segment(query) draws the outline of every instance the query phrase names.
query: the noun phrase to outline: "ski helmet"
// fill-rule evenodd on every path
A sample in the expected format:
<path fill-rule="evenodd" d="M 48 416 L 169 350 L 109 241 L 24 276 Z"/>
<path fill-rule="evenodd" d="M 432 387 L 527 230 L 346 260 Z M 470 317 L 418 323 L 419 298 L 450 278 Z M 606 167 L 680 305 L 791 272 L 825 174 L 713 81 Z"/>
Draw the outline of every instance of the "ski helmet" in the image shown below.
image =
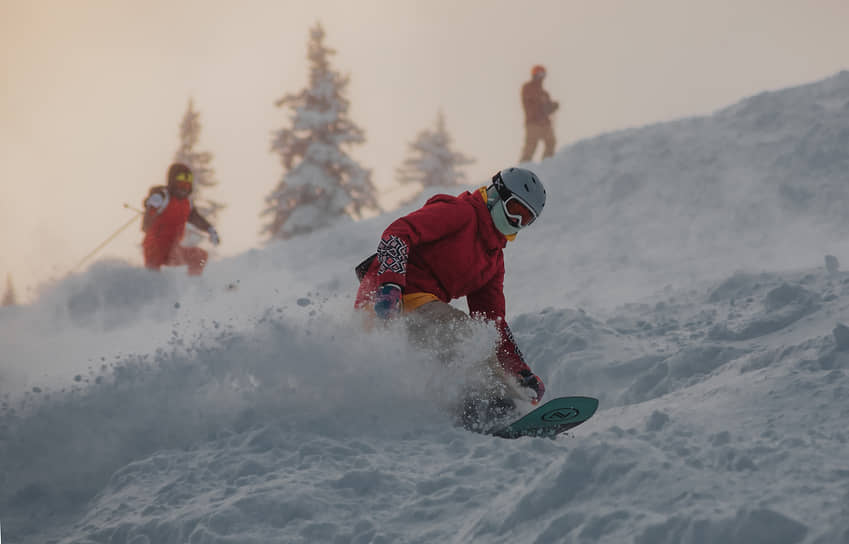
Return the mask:
<path fill-rule="evenodd" d="M 180 191 L 184 191 L 187 196 L 190 192 L 191 193 L 193 185 L 193 175 L 189 167 L 181 163 L 174 163 L 169 168 L 167 178 L 167 185 L 169 192 Z"/>
<path fill-rule="evenodd" d="M 516 234 L 518 231 L 534 222 L 541 215 L 546 199 L 546 191 L 541 181 L 532 171 L 522 168 L 512 167 L 500 171 L 493 176 L 491 185 L 487 190 L 487 203 L 496 228 L 504 235 Z"/>
<path fill-rule="evenodd" d="M 546 73 L 546 70 L 544 66 L 540 65 L 534 65 L 531 70 L 531 74 L 532 78 L 545 77 Z"/>

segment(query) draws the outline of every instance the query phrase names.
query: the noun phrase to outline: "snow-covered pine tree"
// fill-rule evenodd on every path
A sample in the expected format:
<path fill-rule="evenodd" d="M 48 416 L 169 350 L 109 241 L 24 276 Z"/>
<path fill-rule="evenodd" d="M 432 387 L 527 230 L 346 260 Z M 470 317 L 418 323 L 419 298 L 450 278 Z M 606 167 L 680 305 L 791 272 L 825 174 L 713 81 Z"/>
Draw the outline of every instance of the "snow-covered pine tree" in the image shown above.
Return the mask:
<path fill-rule="evenodd" d="M 416 194 L 402 204 L 406 205 L 417 199 L 426 188 L 435 187 L 445 187 L 463 184 L 466 178 L 465 173 L 460 170 L 463 166 L 474 163 L 474 159 L 452 150 L 452 139 L 445 126 L 445 121 L 443 112 L 439 110 L 434 130 L 426 129 L 420 132 L 414 141 L 409 144 L 409 156 L 396 171 L 398 181 L 403 184 L 418 184 L 419 188 Z"/>
<path fill-rule="evenodd" d="M 15 291 L 13 286 L 11 274 L 7 275 L 7 280 L 6 289 L 1 302 L 0 300 L 0 306 L 10 306 L 17 305 L 17 299 Z"/>
<path fill-rule="evenodd" d="M 364 211 L 380 210 L 370 171 L 357 164 L 343 149 L 365 141 L 364 132 L 348 118 L 349 102 L 344 95 L 350 78 L 331 69 L 328 58 L 336 52 L 324 45 L 325 32 L 319 22 L 310 31 L 307 58 L 309 62 L 309 86 L 296 94 L 288 94 L 274 104 L 278 107 L 291 108 L 292 127 L 278 130 L 274 135 L 271 150 L 279 155 L 285 171 L 281 181 L 265 199 L 266 207 L 260 216 L 268 216 L 269 220 L 261 231 L 271 239 L 286 239 L 328 226 L 342 216 L 361 217 Z"/>
<path fill-rule="evenodd" d="M 179 147 L 174 156 L 174 161 L 187 165 L 192 171 L 194 178 L 192 196 L 192 200 L 198 211 L 202 215 L 213 224 L 217 223 L 218 212 L 227 206 L 207 197 L 206 190 L 218 185 L 212 165 L 213 153 L 196 151 L 194 147 L 198 144 L 202 127 L 200 120 L 200 113 L 194 109 L 193 99 L 190 97 L 187 109 L 180 124 L 179 137 Z"/>

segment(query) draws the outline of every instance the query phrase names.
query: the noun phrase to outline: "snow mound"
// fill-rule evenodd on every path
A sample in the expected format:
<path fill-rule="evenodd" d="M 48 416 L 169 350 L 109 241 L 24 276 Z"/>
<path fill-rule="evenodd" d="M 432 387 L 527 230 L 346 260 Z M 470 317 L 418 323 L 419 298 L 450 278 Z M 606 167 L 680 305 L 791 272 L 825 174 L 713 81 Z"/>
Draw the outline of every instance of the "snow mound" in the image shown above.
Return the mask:
<path fill-rule="evenodd" d="M 117 263 L 102 263 L 49 287 L 32 307 L 0 309 L 0 520 L 7 540 L 23 543 L 331 543 L 518 542 L 822 544 L 849 541 L 849 436 L 845 423 L 849 413 L 849 275 L 822 258 L 845 248 L 845 175 L 849 165 L 849 72 L 821 82 L 753 97 L 711 116 L 629 130 L 578 143 L 534 167 L 550 189 L 546 215 L 506 249 L 508 320 L 530 364 L 546 383 L 548 396 L 586 395 L 600 398 L 600 409 L 592 419 L 560 438 L 506 440 L 470 433 L 455 425 L 452 407 L 470 365 L 490 337 L 481 329 L 453 366 L 441 367 L 429 353 L 412 349 L 398 326 L 365 331 L 351 309 L 356 286 L 352 268 L 371 252 L 392 214 L 336 227 L 211 263 L 203 278 L 186 278 L 180 270 L 154 275 Z"/>

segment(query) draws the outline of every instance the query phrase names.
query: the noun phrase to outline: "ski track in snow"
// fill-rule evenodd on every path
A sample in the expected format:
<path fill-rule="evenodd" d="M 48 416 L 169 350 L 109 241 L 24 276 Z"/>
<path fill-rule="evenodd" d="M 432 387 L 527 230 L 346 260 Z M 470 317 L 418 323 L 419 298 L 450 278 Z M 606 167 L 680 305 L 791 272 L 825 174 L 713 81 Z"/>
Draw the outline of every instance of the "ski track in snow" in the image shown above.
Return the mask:
<path fill-rule="evenodd" d="M 211 263 L 204 278 L 186 278 L 182 270 L 154 274 L 108 260 L 45 288 L 39 300 L 27 307 L 0 308 L 0 396 L 0 520 L 6 540 L 17 543 L 388 543 L 475 542 L 687 544 L 714 543 L 827 544 L 849 542 L 849 403 L 849 328 L 849 273 L 825 271 L 822 255 L 846 248 L 834 193 L 849 162 L 849 134 L 830 127 L 849 124 L 849 72 L 816 84 L 753 97 L 712 116 L 626 131 L 575 144 L 537 167 L 551 194 L 546 216 L 506 249 L 508 318 L 527 359 L 546 382 L 549 397 L 586 394 L 602 400 L 595 417 L 559 438 L 504 440 L 466 432 L 454 425 L 451 408 L 468 365 L 492 337 L 483 328 L 449 370 L 436 366 L 425 353 L 412 351 L 399 327 L 366 331 L 350 308 L 355 288 L 352 267 L 371 251 L 383 227 L 402 210 Z M 794 209 L 762 184 L 797 177 L 800 170 L 813 172 Z M 824 154 L 837 136 L 845 144 L 841 155 Z"/>

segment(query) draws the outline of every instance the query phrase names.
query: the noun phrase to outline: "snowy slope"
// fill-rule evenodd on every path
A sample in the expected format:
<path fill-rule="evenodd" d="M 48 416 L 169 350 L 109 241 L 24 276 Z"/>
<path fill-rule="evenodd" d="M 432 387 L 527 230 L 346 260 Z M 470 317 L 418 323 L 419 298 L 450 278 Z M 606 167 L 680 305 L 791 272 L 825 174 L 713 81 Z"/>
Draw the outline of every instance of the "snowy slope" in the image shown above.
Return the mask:
<path fill-rule="evenodd" d="M 355 287 L 352 267 L 374 249 L 380 230 L 402 210 L 211 263 L 204 278 L 186 278 L 181 270 L 153 274 L 116 262 L 102 262 L 49 288 L 32 307 L 0 308 L 0 522 L 8 542 L 251 543 L 270 542 L 393 543 L 397 542 L 814 543 L 849 543 L 849 377 L 849 308 L 849 273 L 824 269 L 827 252 L 849 262 L 842 207 L 849 196 L 849 72 L 819 83 L 755 96 L 708 117 L 633 129 L 577 143 L 535 167 L 549 188 L 550 201 L 541 220 L 507 247 L 509 321 L 532 367 L 545 379 L 550 396 L 585 394 L 602 399 L 598 414 L 560 439 L 501 440 L 456 429 L 448 408 L 460 382 L 458 370 L 488 338 L 483 330 L 454 368 L 446 371 L 409 347 L 399 330 L 362 331 L 350 308 Z"/>

